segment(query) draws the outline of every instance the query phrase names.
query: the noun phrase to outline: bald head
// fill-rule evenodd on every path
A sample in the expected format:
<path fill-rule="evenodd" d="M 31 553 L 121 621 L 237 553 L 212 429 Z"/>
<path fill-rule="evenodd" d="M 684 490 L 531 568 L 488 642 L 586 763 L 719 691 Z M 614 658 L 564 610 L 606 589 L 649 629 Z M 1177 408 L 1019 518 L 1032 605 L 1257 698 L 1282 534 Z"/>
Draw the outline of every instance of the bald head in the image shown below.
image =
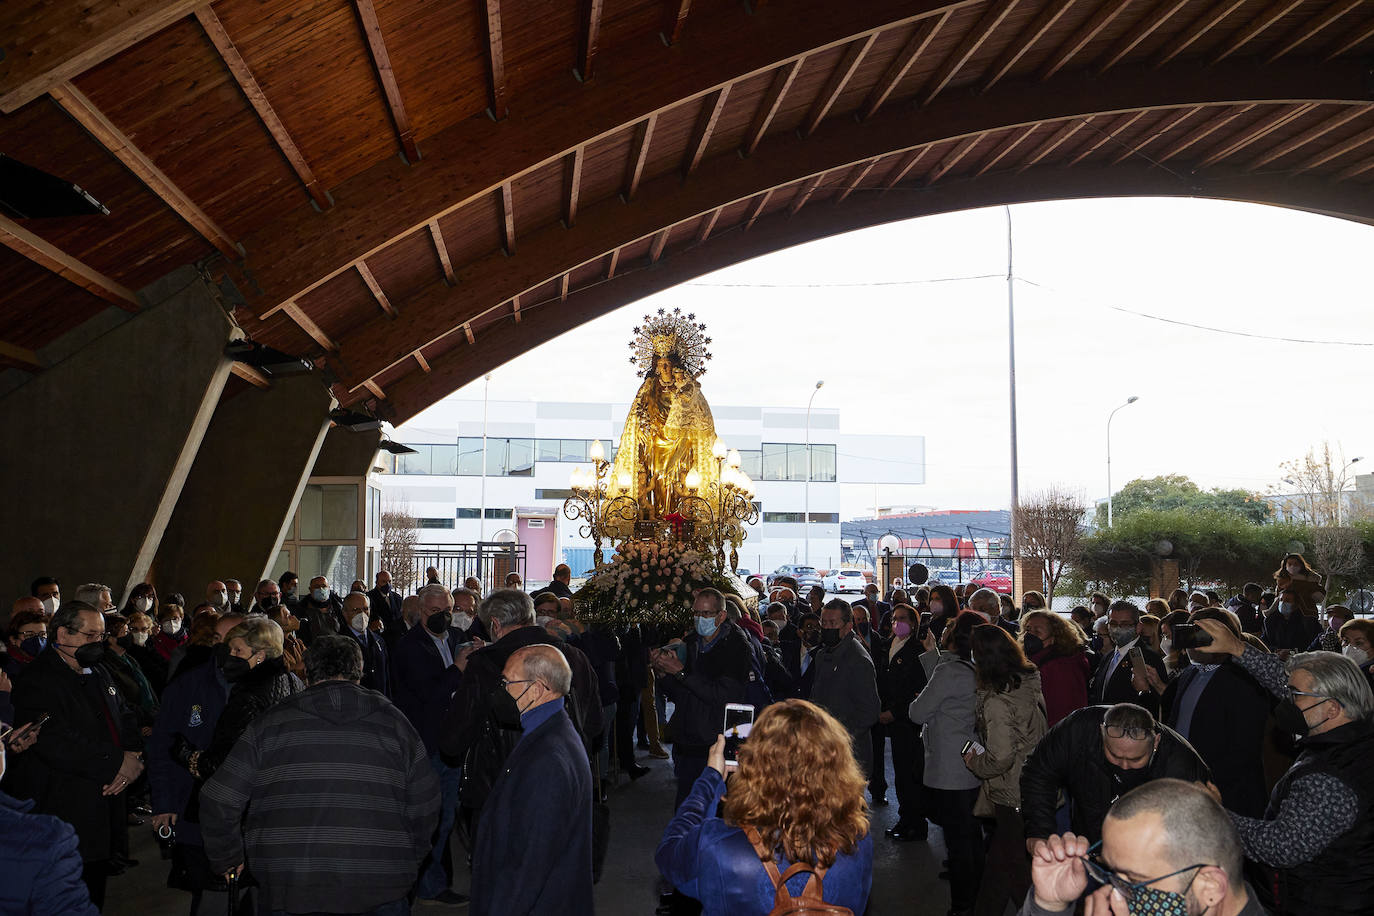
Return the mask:
<path fill-rule="evenodd" d="M 350 618 L 355 614 L 359 612 L 366 612 L 369 608 L 369 600 L 364 592 L 351 592 L 344 598 L 343 603 L 346 618 Z"/>
<path fill-rule="evenodd" d="M 549 699 L 565 696 L 571 688 L 571 669 L 562 653 L 555 647 L 542 644 L 536 644 L 519 649 L 510 656 L 504 671 L 507 680 L 530 680 L 540 685 L 550 694 Z"/>

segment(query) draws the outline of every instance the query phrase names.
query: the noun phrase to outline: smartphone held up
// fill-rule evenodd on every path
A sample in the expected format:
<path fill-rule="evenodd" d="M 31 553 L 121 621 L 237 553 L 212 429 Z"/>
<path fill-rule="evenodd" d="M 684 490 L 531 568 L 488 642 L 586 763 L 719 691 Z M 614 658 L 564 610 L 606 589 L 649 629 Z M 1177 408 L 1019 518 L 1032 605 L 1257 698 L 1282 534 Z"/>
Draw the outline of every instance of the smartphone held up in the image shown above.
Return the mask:
<path fill-rule="evenodd" d="M 754 718 L 754 709 L 750 704 L 726 704 L 722 733 L 725 739 L 724 756 L 727 768 L 738 767 L 738 754 L 740 746 L 749 736 Z"/>

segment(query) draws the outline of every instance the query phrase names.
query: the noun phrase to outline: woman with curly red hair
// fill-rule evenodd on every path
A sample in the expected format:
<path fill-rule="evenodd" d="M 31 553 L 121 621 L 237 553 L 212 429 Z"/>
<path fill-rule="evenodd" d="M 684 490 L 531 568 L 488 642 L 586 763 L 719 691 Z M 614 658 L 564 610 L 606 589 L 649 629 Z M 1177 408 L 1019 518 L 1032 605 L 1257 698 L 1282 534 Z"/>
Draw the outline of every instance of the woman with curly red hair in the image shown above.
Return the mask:
<path fill-rule="evenodd" d="M 726 792 L 724 737 L 719 737 L 708 758 L 708 765 L 666 829 L 654 858 L 662 874 L 681 892 L 702 902 L 703 916 L 765 914 L 775 907 L 775 885 L 770 873 L 784 874 L 795 863 L 810 867 L 784 882 L 791 897 L 800 897 L 816 872 L 825 902 L 864 913 L 872 883 L 872 841 L 864 792 L 867 783 L 853 756 L 849 734 L 831 715 L 809 701 L 790 699 L 767 707 L 758 717 L 747 740 L 742 743 Z M 712 816 L 724 792 L 724 817 Z"/>

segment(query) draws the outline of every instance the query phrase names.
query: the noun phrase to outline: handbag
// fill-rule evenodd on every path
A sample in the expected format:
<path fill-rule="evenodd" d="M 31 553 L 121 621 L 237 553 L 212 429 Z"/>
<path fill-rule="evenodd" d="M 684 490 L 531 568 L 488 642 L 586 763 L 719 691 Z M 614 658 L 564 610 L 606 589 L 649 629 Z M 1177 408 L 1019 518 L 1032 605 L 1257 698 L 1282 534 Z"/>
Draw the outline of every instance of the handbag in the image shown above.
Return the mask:
<path fill-rule="evenodd" d="M 775 888 L 774 905 L 767 916 L 854 916 L 852 909 L 824 902 L 822 878 L 827 869 L 804 862 L 796 862 L 780 874 L 771 851 L 765 847 L 756 829 L 751 826 L 744 826 L 743 831 L 761 860 Z M 793 897 L 786 884 L 793 876 L 810 872 L 810 876 L 799 897 Z"/>

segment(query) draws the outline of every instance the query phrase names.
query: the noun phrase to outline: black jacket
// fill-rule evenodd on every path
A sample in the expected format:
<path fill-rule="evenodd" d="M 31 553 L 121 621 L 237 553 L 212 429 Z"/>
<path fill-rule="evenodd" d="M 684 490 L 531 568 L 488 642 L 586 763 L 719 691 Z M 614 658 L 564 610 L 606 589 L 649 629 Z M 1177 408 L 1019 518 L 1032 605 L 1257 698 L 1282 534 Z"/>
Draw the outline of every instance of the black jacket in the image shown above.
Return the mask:
<path fill-rule="evenodd" d="M 439 736 L 445 711 L 462 677 L 456 665 L 446 665 L 429 630 L 421 623 L 406 631 L 396 644 L 396 650 L 391 659 L 393 696 L 397 705 L 419 733 L 429 754 L 435 753 L 439 746 Z M 451 627 L 446 632 L 445 638 L 451 655 L 457 656 L 459 644 L 465 639 L 461 630 Z"/>
<path fill-rule="evenodd" d="M 792 698 L 809 699 L 815 675 L 814 666 L 808 666 L 803 673 L 801 664 L 802 644 L 799 638 L 779 639 L 779 652 L 781 664 L 786 670 L 790 679 L 790 689 L 787 696 Z M 807 654 L 814 655 L 815 648 L 807 650 Z M 783 699 L 775 694 L 775 699 Z"/>
<path fill-rule="evenodd" d="M 400 594 L 393 588 L 384 593 L 378 587 L 367 592 L 371 614 L 375 618 L 383 620 L 385 627 L 384 632 L 400 624 L 403 599 Z"/>
<path fill-rule="evenodd" d="M 1219 666 L 1198 698 L 1189 729 L 1188 740 L 1212 771 L 1225 808 L 1248 817 L 1262 817 L 1268 798 L 1263 766 L 1264 738 L 1272 703 L 1270 694 L 1241 668 L 1227 661 Z M 1176 729 L 1179 721 L 1180 701 L 1188 686 L 1201 672 L 1197 666 L 1189 665 L 1171 682 L 1161 698 L 1164 724 Z"/>
<path fill-rule="evenodd" d="M 1102 658 L 1088 685 L 1088 704 L 1114 705 L 1120 703 L 1132 703 L 1142 706 L 1158 717 L 1159 708 L 1159 695 L 1149 688 L 1140 693 L 1134 689 L 1129 656 L 1122 658 L 1107 681 L 1106 677 L 1112 654 L 1116 651 L 1114 647 L 1108 651 L 1105 646 Z M 1167 682 L 1168 675 L 1161 655 L 1138 640 L 1134 645 L 1140 648 L 1145 662 L 1156 670 L 1161 680 Z"/>
<path fill-rule="evenodd" d="M 1036 746 L 1024 764 L 1021 780 L 1022 813 L 1027 837 L 1047 837 L 1058 832 L 1055 821 L 1059 794 L 1062 790 L 1072 802 L 1072 831 L 1095 842 L 1101 838 L 1101 825 L 1110 806 L 1124 790 L 1109 770 L 1104 753 L 1101 726 L 1108 706 L 1089 706 L 1072 713 L 1049 730 Z M 1211 779 L 1210 769 L 1188 742 L 1167 726 L 1161 726 L 1162 733 L 1158 747 L 1146 769 L 1146 781 L 1167 777 L 1203 783 Z"/>
<path fill-rule="evenodd" d="M 1314 617 L 1305 616 L 1300 610 L 1296 609 L 1286 618 L 1276 610 L 1270 612 L 1265 615 L 1261 638 L 1271 652 L 1277 653 L 1283 650 L 1294 652 L 1302 652 L 1320 633 L 1322 624 Z"/>
<path fill-rule="evenodd" d="M 705 755 L 723 729 L 725 705 L 729 703 L 747 703 L 746 688 L 751 671 L 751 645 L 747 634 L 732 621 L 727 619 L 707 651 L 702 650 L 702 638 L 694 632 L 687 637 L 687 663 L 682 675 L 659 677 L 657 684 L 675 707 L 669 725 L 675 748 L 686 754 Z"/>
<path fill-rule="evenodd" d="M 919 657 L 924 649 L 914 633 L 889 660 L 887 649 L 872 656 L 877 670 L 878 687 L 882 710 L 892 714 L 895 722 L 909 722 L 908 709 L 911 703 L 928 682 Z"/>
<path fill-rule="evenodd" d="M 195 766 L 201 782 L 208 781 L 232 750 L 235 743 L 251 722 L 259 715 L 294 692 L 294 683 L 282 659 L 278 657 L 266 660 L 254 667 L 232 686 L 223 711 L 217 721 L 214 733 L 207 748 L 200 755 Z M 194 795 L 186 816 L 192 816 L 191 807 L 195 804 Z"/>
<path fill-rule="evenodd" d="M 350 627 L 343 633 L 358 642 L 363 658 L 363 676 L 359 684 L 365 689 L 374 690 L 391 697 L 391 687 L 389 654 L 381 636 L 370 630 L 366 631 L 361 639 Z"/>
<path fill-rule="evenodd" d="M 33 722 L 46 713 L 52 716 L 42 728 L 34 746 L 22 754 L 9 754 L 7 780 L 10 794 L 36 801 L 36 813 L 54 815 L 75 828 L 83 862 L 103 861 L 110 857 L 111 825 L 115 810 L 123 817 L 123 797 L 101 795 L 103 787 L 113 781 L 123 763 L 123 752 L 139 750 L 142 745 L 136 721 L 108 675 L 98 666 L 88 675 L 79 674 L 67 665 L 52 644 L 24 668 L 13 686 L 12 698 L 18 725 Z"/>

